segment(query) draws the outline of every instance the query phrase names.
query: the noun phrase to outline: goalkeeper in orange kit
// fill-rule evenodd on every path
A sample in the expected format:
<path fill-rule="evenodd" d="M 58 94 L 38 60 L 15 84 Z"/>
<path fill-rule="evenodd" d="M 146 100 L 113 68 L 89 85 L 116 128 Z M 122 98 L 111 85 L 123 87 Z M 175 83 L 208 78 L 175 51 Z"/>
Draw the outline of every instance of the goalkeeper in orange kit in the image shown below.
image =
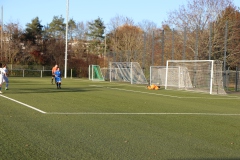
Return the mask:
<path fill-rule="evenodd" d="M 153 84 L 148 86 L 147 85 L 147 89 L 152 90 L 159 90 L 160 88 L 161 87 Z"/>

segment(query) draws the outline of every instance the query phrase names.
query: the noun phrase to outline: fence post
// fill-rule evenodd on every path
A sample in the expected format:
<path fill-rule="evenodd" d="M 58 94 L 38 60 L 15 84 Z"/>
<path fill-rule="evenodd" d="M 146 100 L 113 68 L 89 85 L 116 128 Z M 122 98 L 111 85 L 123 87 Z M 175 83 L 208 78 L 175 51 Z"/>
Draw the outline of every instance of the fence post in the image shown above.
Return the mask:
<path fill-rule="evenodd" d="M 239 91 L 238 90 L 238 67 L 236 65 L 236 70 L 235 83 L 235 92 Z"/>
<path fill-rule="evenodd" d="M 226 71 L 226 90 L 229 91 L 229 86 L 230 72 L 230 67 L 228 67 L 228 69 Z"/>
<path fill-rule="evenodd" d="M 212 44 L 212 23 L 210 23 L 210 27 L 209 38 L 209 60 L 211 60 L 211 56 Z"/>
<path fill-rule="evenodd" d="M 198 25 L 196 25 L 196 36 L 195 49 L 195 60 L 199 59 L 198 58 Z"/>
<path fill-rule="evenodd" d="M 172 60 L 174 60 L 174 44 L 175 46 L 174 42 L 175 44 L 174 36 L 174 32 L 175 34 L 174 29 L 173 27 L 172 34 Z"/>
<path fill-rule="evenodd" d="M 184 38 L 183 51 L 183 60 L 185 60 L 186 50 L 186 27 L 184 27 Z"/>
<path fill-rule="evenodd" d="M 114 52 L 113 55 L 113 61 L 116 62 L 116 52 Z"/>
<path fill-rule="evenodd" d="M 110 82 L 112 82 L 111 79 L 112 79 L 111 75 L 112 77 L 112 72 L 111 68 L 112 62 L 109 62 L 109 78 Z"/>
<path fill-rule="evenodd" d="M 227 40 L 228 26 L 228 21 L 226 21 L 225 29 L 225 33 L 224 48 L 224 69 L 223 67 L 224 71 L 224 75 L 225 74 L 224 78 L 224 82 L 222 83 L 224 83 L 224 87 L 226 87 L 226 82 L 227 84 L 226 80 L 227 80 L 226 65 L 226 59 L 227 45 Z"/>
<path fill-rule="evenodd" d="M 134 51 L 134 62 L 137 61 L 137 51 Z"/>
<path fill-rule="evenodd" d="M 153 30 L 152 37 L 152 62 L 151 62 L 153 66 L 154 64 L 154 32 Z"/>
<path fill-rule="evenodd" d="M 145 74 L 145 62 L 146 48 L 146 32 L 144 32 L 144 52 L 142 58 L 142 67 L 144 71 Z"/>
<path fill-rule="evenodd" d="M 162 42 L 161 40 L 162 44 L 162 66 L 164 66 L 164 29 L 162 32 Z"/>

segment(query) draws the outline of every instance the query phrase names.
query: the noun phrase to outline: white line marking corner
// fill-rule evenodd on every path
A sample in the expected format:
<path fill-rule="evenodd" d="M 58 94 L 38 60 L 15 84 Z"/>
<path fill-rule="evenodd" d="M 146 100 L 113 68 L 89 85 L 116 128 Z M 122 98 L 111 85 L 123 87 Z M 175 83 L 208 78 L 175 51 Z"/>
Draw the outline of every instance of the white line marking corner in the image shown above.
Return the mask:
<path fill-rule="evenodd" d="M 45 114 L 47 113 L 43 111 L 34 107 L 24 103 L 16 100 L 3 95 L 0 95 L 0 96 L 10 100 L 17 103 L 32 109 L 41 113 Z"/>

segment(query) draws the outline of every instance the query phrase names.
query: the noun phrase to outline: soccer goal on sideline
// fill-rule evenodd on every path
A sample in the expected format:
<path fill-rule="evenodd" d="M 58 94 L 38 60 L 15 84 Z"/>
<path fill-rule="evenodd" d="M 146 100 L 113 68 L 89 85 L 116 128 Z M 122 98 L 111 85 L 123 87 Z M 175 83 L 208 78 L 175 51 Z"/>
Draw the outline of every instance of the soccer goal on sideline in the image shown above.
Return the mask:
<path fill-rule="evenodd" d="M 89 80 L 96 81 L 104 81 L 105 80 L 100 67 L 99 65 L 89 65 Z"/>
<path fill-rule="evenodd" d="M 205 92 L 211 94 L 226 94 L 223 84 L 223 78 L 222 63 L 221 61 L 207 60 L 168 60 L 166 66 L 150 66 L 150 84 L 153 84 L 163 86 L 167 89 L 177 89 L 193 91 L 200 92 Z"/>
<path fill-rule="evenodd" d="M 137 62 L 110 62 L 109 65 L 109 72 L 110 70 L 109 76 L 110 82 L 129 82 L 132 84 L 148 84 L 148 83 L 142 70 L 139 63 Z"/>

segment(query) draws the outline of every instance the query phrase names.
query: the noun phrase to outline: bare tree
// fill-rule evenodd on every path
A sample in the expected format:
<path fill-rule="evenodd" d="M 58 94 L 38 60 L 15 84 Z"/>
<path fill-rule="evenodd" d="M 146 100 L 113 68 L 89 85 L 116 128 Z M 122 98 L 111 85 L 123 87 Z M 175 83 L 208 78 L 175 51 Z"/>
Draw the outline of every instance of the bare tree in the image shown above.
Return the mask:
<path fill-rule="evenodd" d="M 126 25 L 135 25 L 133 19 L 130 19 L 132 18 L 116 15 L 118 16 L 116 16 L 112 18 L 111 17 L 110 23 L 106 26 L 108 26 L 108 31 L 109 33 L 116 30 L 118 27 L 128 24 Z"/>
<path fill-rule="evenodd" d="M 185 26 L 189 29 L 193 30 L 198 26 L 200 30 L 203 30 L 207 28 L 210 22 L 214 22 L 221 13 L 222 15 L 222 11 L 224 11 L 226 7 L 231 6 L 233 5 L 232 0 L 189 0 L 186 7 L 183 5 L 179 7 L 179 9 L 168 13 L 168 19 L 164 23 L 169 25 L 174 28 L 183 30 Z"/>
<path fill-rule="evenodd" d="M 109 39 L 109 45 L 111 49 L 115 54 L 116 52 L 119 59 L 121 58 L 122 61 L 129 61 L 133 59 L 134 59 L 134 54 L 137 53 L 139 58 L 142 53 L 143 39 L 143 32 L 140 28 L 136 26 L 132 26 L 127 24 L 124 25 L 117 28 L 112 32 L 108 35 Z"/>
<path fill-rule="evenodd" d="M 146 20 L 141 21 L 143 22 L 138 23 L 138 26 L 145 32 L 152 33 L 152 32 L 157 30 L 157 24 L 153 22 Z"/>
<path fill-rule="evenodd" d="M 222 53 L 226 51 L 226 58 L 227 62 L 230 67 L 234 68 L 239 65 L 240 53 L 240 11 L 235 7 L 228 6 L 222 13 L 213 24 L 213 41 L 215 44 L 213 50 L 213 56 L 215 57 L 219 57 L 223 59 L 222 55 L 224 55 Z"/>
<path fill-rule="evenodd" d="M 21 27 L 19 23 L 15 23 L 11 22 L 4 26 L 4 43 L 3 48 L 4 50 L 3 55 L 4 53 L 4 57 L 3 61 L 4 61 L 7 63 L 11 63 L 11 64 L 15 62 L 19 62 L 20 58 L 21 57 L 23 53 L 25 48 L 24 49 L 24 44 L 20 43 L 21 36 L 23 33 L 22 27 Z"/>
<path fill-rule="evenodd" d="M 209 46 L 216 44 L 210 37 L 212 27 L 212 23 L 216 21 L 218 17 L 224 13 L 223 11 L 229 6 L 233 6 L 232 0 L 192 0 L 188 2 L 186 6 L 183 5 L 179 7 L 179 9 L 168 13 L 168 19 L 164 23 L 164 25 L 168 25 L 173 28 L 174 28 L 176 32 L 175 37 L 175 41 L 177 46 L 182 46 L 182 51 L 185 46 L 186 48 L 186 59 L 208 59 L 210 47 L 214 48 L 214 46 Z M 184 42 L 184 36 L 187 37 Z M 180 55 L 176 57 L 181 57 Z M 181 54 L 182 52 L 177 53 Z"/>
<path fill-rule="evenodd" d="M 87 23 L 82 22 L 78 22 L 76 25 L 76 27 L 74 31 L 74 35 L 73 42 L 71 44 L 71 49 L 72 57 L 75 58 L 82 58 L 87 56 L 87 37 L 86 33 L 88 32 L 88 27 Z"/>

